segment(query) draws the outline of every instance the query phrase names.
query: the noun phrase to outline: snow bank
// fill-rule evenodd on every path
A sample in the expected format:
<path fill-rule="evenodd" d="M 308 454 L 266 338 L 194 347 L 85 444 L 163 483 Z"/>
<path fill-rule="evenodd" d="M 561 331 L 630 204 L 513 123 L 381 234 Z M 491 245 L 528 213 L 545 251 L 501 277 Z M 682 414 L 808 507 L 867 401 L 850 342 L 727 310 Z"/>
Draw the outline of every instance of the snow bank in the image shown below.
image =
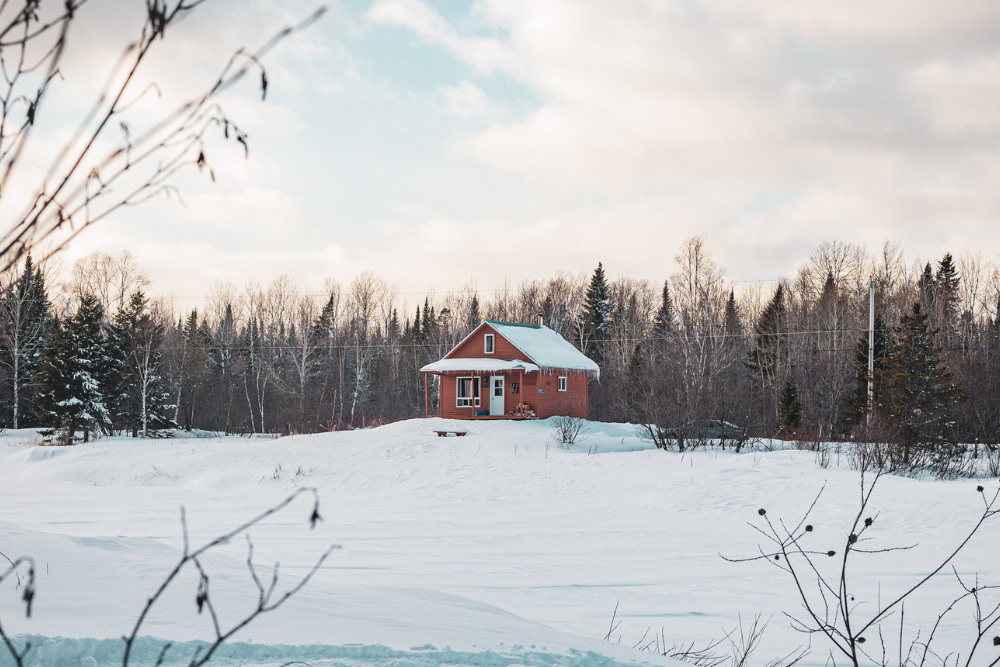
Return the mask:
<path fill-rule="evenodd" d="M 0 437 L 0 552 L 37 557 L 39 578 L 33 618 L 25 621 L 12 590 L 0 586 L 0 617 L 14 634 L 117 641 L 175 560 L 181 545 L 178 511 L 183 504 L 194 544 L 209 540 L 305 485 L 319 488 L 324 522 L 309 531 L 306 499 L 252 532 L 258 562 L 265 566 L 280 560 L 284 581 L 293 582 L 331 542 L 343 545 L 300 596 L 236 637 L 266 665 L 271 646 L 291 657 L 316 649 L 314 660 L 405 666 L 448 664 L 624 664 L 635 661 L 669 662 L 631 649 L 648 628 L 662 630 L 671 644 L 719 638 L 750 613 L 776 614 L 758 655 L 763 663 L 803 642 L 780 615 L 799 606 L 782 572 L 764 563 L 731 564 L 718 557 L 753 555 L 759 539 L 746 524 L 765 506 L 769 516 L 795 519 L 826 485 L 812 518 L 817 546 L 839 548 L 858 497 L 858 473 L 842 468 L 818 469 L 811 451 L 668 453 L 649 448 L 630 425 L 589 423 L 581 440 L 567 451 L 556 446 L 548 422 L 466 422 L 432 419 L 407 421 L 371 429 L 269 440 L 232 437 L 150 440 L 111 438 L 67 448 L 29 446 L 30 433 Z M 884 478 L 873 502 L 880 512 L 873 534 L 885 544 L 918 544 L 917 549 L 858 560 L 855 589 L 863 606 L 900 591 L 957 543 L 982 505 L 973 482 Z M 145 629 L 152 636 L 187 644 L 208 638 L 207 619 L 195 613 L 196 578 L 188 576 L 166 600 Z M 206 562 L 224 619 L 235 619 L 254 601 L 242 544 L 229 544 Z M 1000 584 L 1000 562 L 994 557 L 999 527 L 993 524 L 957 563 L 960 572 Z M 956 590 L 952 576 L 944 574 L 906 608 L 907 620 L 933 619 Z M 938 632 L 943 638 L 960 636 L 968 618 L 958 614 Z M 617 602 L 620 623 L 611 643 L 603 641 Z M 433 430 L 469 430 L 465 438 L 437 438 Z M 71 663 L 106 653 L 80 651 Z M 805 664 L 822 664 L 826 654 L 817 652 Z M 72 641 L 55 652 L 76 650 Z"/>
<path fill-rule="evenodd" d="M 218 648 L 210 664 L 222 666 L 235 665 L 278 666 L 298 661 L 319 667 L 323 665 L 397 667 L 434 667 L 441 665 L 488 667 L 628 667 L 644 663 L 633 661 L 619 661 L 594 652 L 570 651 L 562 655 L 518 646 L 504 652 L 485 650 L 472 652 L 455 650 L 428 645 L 399 650 L 380 645 L 357 645 L 335 646 L 316 644 L 310 645 L 264 644 L 233 642 Z M 123 655 L 123 642 L 119 639 L 86 639 L 58 638 L 31 635 L 18 637 L 16 641 L 19 648 L 30 641 L 31 647 L 25 657 L 25 664 L 43 667 L 71 665 L 85 667 L 120 665 Z M 155 665 L 164 646 L 165 640 L 143 637 L 134 644 L 130 656 L 130 664 L 139 667 Z M 187 665 L 196 652 L 203 653 L 210 645 L 205 642 L 173 642 L 165 655 L 162 665 Z M 7 653 L 0 651 L 0 667 L 12 667 L 14 663 Z"/>

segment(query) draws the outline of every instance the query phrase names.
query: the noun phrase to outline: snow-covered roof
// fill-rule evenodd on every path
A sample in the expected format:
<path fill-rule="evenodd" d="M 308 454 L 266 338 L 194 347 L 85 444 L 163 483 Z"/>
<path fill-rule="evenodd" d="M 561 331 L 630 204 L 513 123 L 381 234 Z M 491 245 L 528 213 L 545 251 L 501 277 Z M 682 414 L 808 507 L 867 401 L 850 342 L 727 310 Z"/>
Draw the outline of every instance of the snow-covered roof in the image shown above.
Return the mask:
<path fill-rule="evenodd" d="M 535 364 L 524 361 L 516 360 L 489 359 L 477 358 L 460 358 L 450 359 L 446 358 L 420 368 L 422 372 L 474 371 L 491 372 L 510 370 L 523 370 L 527 372 L 538 371 L 540 367 Z"/>
<path fill-rule="evenodd" d="M 484 324 L 488 324 L 519 350 L 527 356 L 530 361 L 542 368 L 556 368 L 588 371 L 599 375 L 599 366 L 562 337 L 559 333 L 543 325 L 533 325 L 487 320 Z"/>

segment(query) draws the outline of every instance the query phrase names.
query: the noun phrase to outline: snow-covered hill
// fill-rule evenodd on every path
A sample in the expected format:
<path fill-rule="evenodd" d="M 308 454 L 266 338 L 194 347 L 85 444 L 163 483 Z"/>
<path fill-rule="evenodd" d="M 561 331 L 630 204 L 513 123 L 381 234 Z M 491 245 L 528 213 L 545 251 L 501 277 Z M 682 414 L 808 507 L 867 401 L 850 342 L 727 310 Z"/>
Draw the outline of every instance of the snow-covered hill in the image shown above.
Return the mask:
<path fill-rule="evenodd" d="M 244 631 L 219 664 L 278 664 L 293 659 L 319 664 L 599 665 L 670 662 L 630 648 L 652 627 L 671 643 L 704 642 L 736 626 L 739 615 L 776 614 L 758 655 L 761 663 L 809 640 L 791 631 L 779 612 L 798 610 L 794 591 L 782 573 L 765 563 L 731 564 L 719 557 L 753 555 L 760 540 L 748 525 L 765 506 L 772 517 L 796 518 L 826 483 L 813 517 L 818 546 L 837 548 L 858 501 L 858 474 L 845 467 L 817 468 L 811 451 L 666 453 L 647 447 L 628 425 L 590 424 L 586 438 L 567 451 L 555 446 L 548 422 L 450 422 L 433 419 L 402 422 L 368 430 L 282 438 L 178 438 L 154 441 L 112 438 L 67 448 L 37 446 L 30 430 L 0 436 L 0 553 L 35 556 L 40 566 L 34 617 L 26 621 L 8 584 L 0 591 L 0 618 L 8 632 L 88 641 L 49 640 L 34 657 L 42 664 L 111 658 L 147 597 L 178 557 L 181 540 L 178 508 L 185 506 L 193 543 L 206 541 L 272 505 L 303 484 L 319 488 L 324 522 L 308 530 L 309 501 L 298 503 L 252 532 L 259 564 L 279 561 L 285 582 L 301 576 L 330 542 L 342 545 L 301 595 Z M 881 581 L 883 597 L 921 574 L 966 532 L 982 503 L 972 481 L 946 482 L 885 478 L 877 491 L 878 538 L 888 544 L 920 543 L 915 550 L 871 557 L 858 576 L 859 601 L 873 603 Z M 147 635 L 184 642 L 208 637 L 208 619 L 196 613 L 194 576 L 183 580 L 144 627 Z M 212 591 L 227 619 L 251 604 L 254 592 L 245 567 L 245 544 L 234 542 L 204 562 L 212 574 Z M 960 572 L 979 573 L 983 582 L 1000 583 L 998 524 L 982 533 L 958 562 Z M 907 619 L 931 618 L 956 588 L 943 576 L 907 608 Z M 438 438 L 433 429 L 468 429 L 466 438 Z M 617 603 L 620 622 L 611 642 L 603 641 Z M 826 654 L 817 646 L 808 663 L 823 664 Z M 964 619 L 944 629 L 956 636 L 968 622 Z M 190 655 L 194 645 L 179 645 L 172 652 Z M 155 661 L 154 643 L 142 654 Z"/>

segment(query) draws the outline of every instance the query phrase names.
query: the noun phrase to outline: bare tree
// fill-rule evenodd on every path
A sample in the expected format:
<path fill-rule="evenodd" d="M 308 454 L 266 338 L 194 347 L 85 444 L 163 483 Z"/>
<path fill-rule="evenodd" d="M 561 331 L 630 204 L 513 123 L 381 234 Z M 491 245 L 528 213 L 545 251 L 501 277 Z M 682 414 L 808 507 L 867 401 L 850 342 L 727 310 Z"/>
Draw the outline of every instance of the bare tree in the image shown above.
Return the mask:
<path fill-rule="evenodd" d="M 29 254 L 24 262 L 15 265 L 0 274 L 0 346 L 3 352 L 0 356 L 0 363 L 8 367 L 10 374 L 12 422 L 13 429 L 19 428 L 24 392 L 29 385 L 33 366 L 45 345 L 45 336 L 49 321 L 48 305 L 45 296 L 43 270 L 34 266 Z"/>
<path fill-rule="evenodd" d="M 350 424 L 354 424 L 356 407 L 369 387 L 372 379 L 370 375 L 371 366 L 379 351 L 381 335 L 385 330 L 390 315 L 392 302 L 392 293 L 387 283 L 370 271 L 366 271 L 357 277 L 351 284 L 347 306 L 347 321 L 353 381 L 350 416 Z"/>
<path fill-rule="evenodd" d="M 146 289 L 151 284 L 148 276 L 140 267 L 135 257 L 126 249 L 116 257 L 104 252 L 96 252 L 77 260 L 73 267 L 69 290 L 73 298 L 77 300 L 83 295 L 88 294 L 96 296 L 107 317 L 111 317 L 116 312 L 122 310 L 136 292 Z"/>
<path fill-rule="evenodd" d="M 299 25 L 282 30 L 255 51 L 238 50 L 203 92 L 176 105 L 169 113 L 145 124 L 133 110 L 149 92 L 159 91 L 153 83 L 140 90 L 143 65 L 180 20 L 188 16 L 206 0 L 152 0 L 145 3 L 146 17 L 134 40 L 126 46 L 101 91 L 72 136 L 51 163 L 21 213 L 9 218 L 0 240 L 0 268 L 8 268 L 57 230 L 67 232 L 51 252 L 60 250 L 81 231 L 118 210 L 177 190 L 170 182 L 179 171 L 195 167 L 215 179 L 209 158 L 209 132 L 213 130 L 247 150 L 247 136 L 223 111 L 216 99 L 253 71 L 260 72 L 259 85 L 262 96 L 266 95 L 268 81 L 261 60 L 279 41 L 320 17 L 322 9 Z M 51 88 L 57 82 L 71 27 L 81 12 L 87 11 L 88 0 L 26 0 L 0 4 L 0 60 L 3 66 L 0 99 L 0 203 L 9 202 L 7 187 L 22 160 Z"/>

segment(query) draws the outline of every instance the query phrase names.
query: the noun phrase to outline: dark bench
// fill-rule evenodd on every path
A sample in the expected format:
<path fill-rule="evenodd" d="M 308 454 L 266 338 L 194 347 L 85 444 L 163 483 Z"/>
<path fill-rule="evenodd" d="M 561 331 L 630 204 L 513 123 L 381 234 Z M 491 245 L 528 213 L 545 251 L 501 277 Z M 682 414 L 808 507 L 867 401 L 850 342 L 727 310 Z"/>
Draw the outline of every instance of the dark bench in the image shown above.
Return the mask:
<path fill-rule="evenodd" d="M 466 435 L 468 431 L 452 431 L 443 430 L 434 432 L 440 437 L 446 437 L 453 434 L 457 437 L 461 437 Z"/>

